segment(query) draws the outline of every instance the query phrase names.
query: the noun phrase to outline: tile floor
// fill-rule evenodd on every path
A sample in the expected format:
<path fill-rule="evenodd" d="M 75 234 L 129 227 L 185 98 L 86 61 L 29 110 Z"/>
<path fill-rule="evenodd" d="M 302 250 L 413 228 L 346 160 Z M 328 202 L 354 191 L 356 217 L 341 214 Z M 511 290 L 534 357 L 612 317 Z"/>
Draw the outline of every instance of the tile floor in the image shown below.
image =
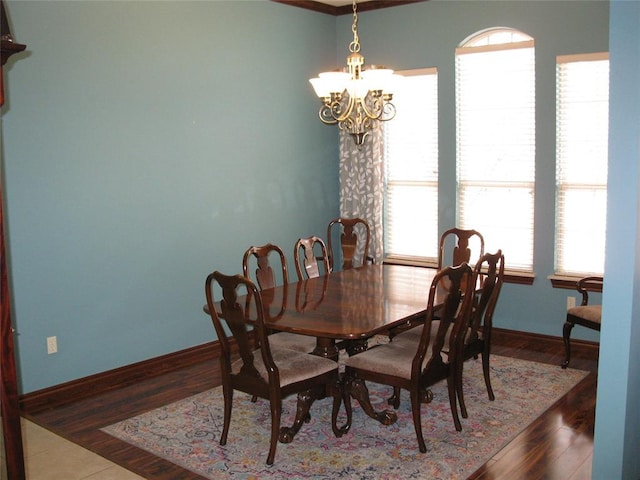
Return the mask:
<path fill-rule="evenodd" d="M 74 443 L 70 442 L 27 420 L 22 419 L 22 430 L 25 460 L 26 476 L 27 480 L 142 480 L 143 478 Z M 2 480 L 8 480 L 3 467 L 0 476 Z M 0 445 L 3 458 L 4 456 L 4 447 L 0 437 Z M 4 468 L 4 458 L 1 463 Z"/>

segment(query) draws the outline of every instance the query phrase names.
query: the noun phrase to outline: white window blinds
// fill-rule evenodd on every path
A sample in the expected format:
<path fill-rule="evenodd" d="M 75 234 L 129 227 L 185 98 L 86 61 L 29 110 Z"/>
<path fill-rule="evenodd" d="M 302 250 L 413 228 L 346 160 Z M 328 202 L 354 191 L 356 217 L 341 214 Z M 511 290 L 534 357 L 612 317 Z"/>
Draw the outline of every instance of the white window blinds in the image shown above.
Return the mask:
<path fill-rule="evenodd" d="M 607 53 L 564 56 L 557 57 L 556 164 L 556 273 L 562 275 L 582 275 L 592 273 L 600 274 L 604 273 L 606 214 L 608 135 L 609 62 Z"/>
<path fill-rule="evenodd" d="M 393 101 L 397 109 L 396 117 L 385 125 L 385 192 L 384 205 L 385 257 L 390 258 L 423 261 L 436 261 L 438 246 L 438 129 L 437 86 L 437 70 L 433 68 L 400 72 L 404 77 L 394 92 Z"/>
<path fill-rule="evenodd" d="M 458 227 L 477 229 L 485 238 L 485 251 L 493 252 L 500 248 L 505 254 L 506 266 L 512 270 L 533 271 L 535 152 L 535 63 L 534 40 L 529 40 L 512 43 L 457 48 L 456 53 L 457 170 L 458 202 Z"/>

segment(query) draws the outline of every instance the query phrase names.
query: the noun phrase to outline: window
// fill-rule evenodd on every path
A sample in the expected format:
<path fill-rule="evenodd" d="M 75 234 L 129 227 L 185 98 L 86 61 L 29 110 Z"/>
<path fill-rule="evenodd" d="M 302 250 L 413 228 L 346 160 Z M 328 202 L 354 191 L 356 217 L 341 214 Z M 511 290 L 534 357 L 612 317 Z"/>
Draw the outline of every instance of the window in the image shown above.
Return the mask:
<path fill-rule="evenodd" d="M 473 228 L 483 234 L 486 246 L 484 251 L 493 252 L 500 248 L 504 252 L 506 265 L 509 269 L 530 272 L 533 268 L 535 157 L 535 62 L 534 39 L 516 30 L 502 28 L 485 31 L 473 37 L 456 50 L 457 189 L 458 227 Z"/>
<path fill-rule="evenodd" d="M 589 273 L 604 274 L 607 185 L 609 69 L 608 53 L 557 57 L 556 98 L 557 105 L 556 116 L 556 241 L 555 264 L 556 274 L 582 276 Z"/>
<path fill-rule="evenodd" d="M 384 125 L 385 198 L 384 203 L 385 256 L 390 259 L 429 262 L 436 262 L 439 236 L 438 229 L 438 119 L 437 96 L 437 70 L 433 68 L 400 72 L 404 77 L 394 92 L 393 102 L 397 109 L 396 117 Z"/>

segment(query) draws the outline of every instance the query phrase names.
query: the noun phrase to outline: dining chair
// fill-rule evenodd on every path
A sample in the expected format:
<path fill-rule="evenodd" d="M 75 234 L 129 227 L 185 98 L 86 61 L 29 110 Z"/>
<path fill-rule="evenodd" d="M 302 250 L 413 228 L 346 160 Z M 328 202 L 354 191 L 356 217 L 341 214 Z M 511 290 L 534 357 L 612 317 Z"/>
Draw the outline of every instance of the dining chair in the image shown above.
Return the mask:
<path fill-rule="evenodd" d="M 473 266 L 484 253 L 484 238 L 479 232 L 473 229 L 462 229 L 455 227 L 442 232 L 439 242 L 437 270 L 439 270 L 448 265 L 455 266 L 465 263 Z M 405 324 L 395 328 L 388 332 L 390 338 L 409 332 L 407 335 L 417 335 L 412 330 L 422 323 L 423 318 L 419 317 Z M 438 315 L 437 311 L 434 315 L 434 320 L 438 320 Z M 475 252 L 472 256 L 472 247 Z"/>
<path fill-rule="evenodd" d="M 414 425 L 420 452 L 426 452 L 421 423 L 421 403 L 429 403 L 434 397 L 428 387 L 444 379 L 447 381 L 450 406 L 455 428 L 459 432 L 462 428 L 458 414 L 453 367 L 457 353 L 455 342 L 451 341 L 468 321 L 473 301 L 473 289 L 472 282 L 473 270 L 468 264 L 464 263 L 458 266 L 448 266 L 437 272 L 429 289 L 425 323 L 421 327 L 420 341 L 416 342 L 396 338 L 390 343 L 378 346 L 345 359 L 345 379 L 347 392 L 357 400 L 367 414 L 384 424 L 389 424 L 395 422 L 395 412 L 387 410 L 380 412 L 375 411 L 368 399 L 367 381 L 393 386 L 399 392 L 401 388 L 409 391 Z M 432 334 L 433 313 L 437 294 L 444 295 L 440 311 L 440 323 L 434 334 Z M 350 410 L 350 398 L 345 398 L 345 409 Z M 452 325 L 452 333 L 447 337 L 450 325 Z M 399 397 L 391 404 L 399 405 Z M 444 355 L 443 348 L 448 348 L 448 354 Z M 447 338 L 451 339 L 446 346 Z"/>
<path fill-rule="evenodd" d="M 330 273 L 327 247 L 322 238 L 315 236 L 298 239 L 294 247 L 294 257 L 296 270 L 299 281 L 310 278 L 313 278 Z"/>
<path fill-rule="evenodd" d="M 346 218 L 340 217 L 333 220 L 328 224 L 327 233 L 327 238 L 329 267 L 332 272 L 335 268 L 333 240 L 333 236 L 339 234 L 339 242 L 342 259 L 342 270 L 349 269 L 369 263 L 374 263 L 374 258 L 369 256 L 369 246 L 371 238 L 371 234 L 370 227 L 366 220 L 359 218 Z M 354 263 L 357 257 L 362 260 L 358 264 Z M 334 234 L 335 229 L 338 233 Z"/>
<path fill-rule="evenodd" d="M 581 304 L 567 310 L 566 321 L 563 328 L 563 338 L 565 350 L 565 359 L 560 366 L 564 369 L 568 368 L 570 360 L 571 354 L 570 336 L 573 328 L 576 324 L 597 331 L 601 330 L 602 305 L 589 304 L 589 291 L 602 292 L 603 284 L 604 280 L 603 276 L 587 276 L 578 280 L 575 287 L 582 297 Z"/>
<path fill-rule="evenodd" d="M 482 278 L 482 282 L 479 295 L 474 302 L 469 320 L 455 340 L 458 344 L 456 350 L 461 353 L 456 357 L 456 362 L 454 370 L 457 397 L 463 419 L 468 416 L 463 393 L 463 367 L 465 361 L 481 356 L 484 379 L 488 396 L 491 401 L 496 399 L 490 382 L 490 358 L 492 327 L 492 319 L 501 290 L 504 278 L 504 255 L 500 249 L 495 254 L 488 253 L 483 255 L 475 265 L 473 281 L 474 285 Z"/>
<path fill-rule="evenodd" d="M 443 232 L 439 240 L 438 263 L 438 269 L 442 269 L 446 265 L 458 265 L 466 262 L 473 266 L 484 253 L 484 238 L 479 232 L 473 229 L 461 229 L 456 227 L 447 230 Z M 475 247 L 473 256 L 471 247 Z"/>
<path fill-rule="evenodd" d="M 276 245 L 270 243 L 260 246 L 252 246 L 245 251 L 242 262 L 243 276 L 254 279 L 264 296 L 267 304 L 272 305 L 277 302 L 273 297 L 273 290 L 277 281 L 275 272 L 270 263 L 270 258 L 275 258 L 280 266 L 279 274 L 283 285 L 289 285 L 288 272 L 286 258 L 282 249 Z M 316 341 L 314 337 L 286 332 L 269 332 L 271 345 L 280 348 L 286 348 L 310 354 L 315 349 Z M 286 303 L 287 297 L 285 289 L 282 298 L 281 312 L 287 307 Z M 250 271 L 254 263 L 255 269 L 252 276 Z"/>
<path fill-rule="evenodd" d="M 241 275 L 224 275 L 217 270 L 206 277 L 205 290 L 208 309 L 220 344 L 221 352 L 220 361 L 224 402 L 224 422 L 219 444 L 226 445 L 230 426 L 234 390 L 268 400 L 271 417 L 270 443 L 266 464 L 273 465 L 278 440 L 283 443 L 290 443 L 304 421 L 314 400 L 329 394 L 333 395 L 332 428 L 337 437 L 344 433 L 337 427 L 337 418 L 342 398 L 338 385 L 338 364 L 332 360 L 287 349 L 276 348 L 272 346 L 264 324 L 264 309 L 260 292 L 251 280 Z M 302 413 L 290 427 L 281 427 L 282 400 L 291 394 L 298 394 L 297 411 Z M 220 301 L 220 316 L 215 306 L 214 289 L 221 292 Z M 235 340 L 239 353 L 239 358 L 232 354 L 231 337 Z M 251 343 L 251 334 L 256 334 L 260 341 Z M 238 296 L 247 294 L 246 302 L 240 302 Z"/>
<path fill-rule="evenodd" d="M 493 315 L 503 283 L 504 275 L 504 256 L 501 250 L 493 254 L 489 253 L 482 255 L 474 267 L 474 274 L 471 280 L 475 290 L 471 313 L 468 322 L 454 341 L 458 342 L 457 350 L 462 353 L 455 359 L 459 362 L 455 365 L 454 376 L 458 401 L 463 419 L 468 417 L 462 388 L 463 362 L 482 355 L 483 373 L 489 399 L 493 401 L 495 397 L 490 380 L 490 351 Z M 421 334 L 421 327 L 414 327 L 395 336 L 392 341 L 413 342 L 419 342 Z M 434 316 L 431 327 L 431 334 L 434 335 L 440 324 L 438 316 Z M 452 326 L 450 326 L 445 338 L 445 346 L 451 342 Z M 448 354 L 447 347 L 442 350 Z"/>

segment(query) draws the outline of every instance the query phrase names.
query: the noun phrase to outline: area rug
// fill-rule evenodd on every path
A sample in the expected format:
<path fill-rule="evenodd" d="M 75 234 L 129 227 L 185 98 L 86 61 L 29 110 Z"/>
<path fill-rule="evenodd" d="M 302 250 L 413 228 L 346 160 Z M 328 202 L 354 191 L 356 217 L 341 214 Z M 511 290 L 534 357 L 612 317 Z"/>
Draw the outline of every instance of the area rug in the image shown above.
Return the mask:
<path fill-rule="evenodd" d="M 236 392 L 227 446 L 222 447 L 218 444 L 223 423 L 223 403 L 221 386 L 104 428 L 105 432 L 209 479 L 229 478 L 240 479 L 415 479 L 462 479 L 468 477 L 585 376 L 588 372 L 492 355 L 491 375 L 496 401 L 488 401 L 480 360 L 466 362 L 464 392 L 470 418 L 462 419 L 463 432 L 456 432 L 451 416 L 445 381 L 433 386 L 434 401 L 422 406 L 423 432 L 429 450 L 423 454 L 419 453 L 407 392 L 403 390 L 397 423 L 385 427 L 364 414 L 357 402 L 353 402 L 353 423 L 349 433 L 338 439 L 333 435 L 330 424 L 331 399 L 318 400 L 312 407 L 310 423 L 305 423 L 291 444 L 278 444 L 274 465 L 265 465 L 269 442 L 270 416 L 268 402 L 260 399 L 252 404 L 249 396 Z M 383 385 L 368 384 L 376 410 L 385 408 L 391 389 Z M 284 401 L 282 425 L 290 425 L 295 415 L 295 396 Z"/>

